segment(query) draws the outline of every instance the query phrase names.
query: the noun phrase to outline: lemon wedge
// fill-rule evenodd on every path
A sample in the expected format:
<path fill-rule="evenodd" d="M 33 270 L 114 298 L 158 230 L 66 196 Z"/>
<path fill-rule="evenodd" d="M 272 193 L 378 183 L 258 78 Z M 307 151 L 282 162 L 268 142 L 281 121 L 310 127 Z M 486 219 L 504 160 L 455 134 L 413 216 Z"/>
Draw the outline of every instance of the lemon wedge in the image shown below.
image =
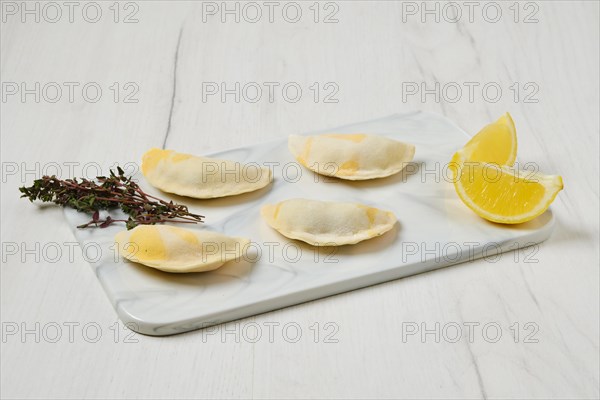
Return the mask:
<path fill-rule="evenodd" d="M 480 217 L 497 223 L 514 224 L 530 221 L 544 212 L 551 204 L 559 191 L 563 189 L 562 177 L 555 175 L 544 175 L 540 173 L 520 170 L 513 167 L 516 159 L 517 147 L 516 129 L 510 114 L 506 113 L 495 122 L 486 126 L 461 149 L 455 153 L 449 166 L 454 175 L 454 187 L 461 200 Z"/>
<path fill-rule="evenodd" d="M 464 160 L 479 162 L 491 163 L 499 165 L 513 166 L 515 162 L 517 153 L 517 137 L 514 123 L 508 111 L 495 122 L 486 126 L 471 139 L 457 154 Z M 452 161 L 459 162 L 458 158 Z"/>
<path fill-rule="evenodd" d="M 555 175 L 546 175 L 516 169 L 511 167 L 479 162 L 463 162 L 450 167 L 455 171 L 454 187 L 458 195 L 463 202 L 478 215 L 490 221 L 499 223 L 510 224 L 522 223 L 533 219 L 543 213 L 554 200 L 559 191 L 563 189 L 562 177 Z"/>

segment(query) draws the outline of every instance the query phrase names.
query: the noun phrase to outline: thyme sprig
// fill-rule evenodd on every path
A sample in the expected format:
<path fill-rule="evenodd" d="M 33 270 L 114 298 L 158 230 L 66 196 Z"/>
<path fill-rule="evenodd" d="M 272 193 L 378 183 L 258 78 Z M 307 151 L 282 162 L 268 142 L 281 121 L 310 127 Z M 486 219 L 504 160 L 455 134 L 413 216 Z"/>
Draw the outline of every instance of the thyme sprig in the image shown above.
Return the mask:
<path fill-rule="evenodd" d="M 43 177 L 34 181 L 33 185 L 29 187 L 19 187 L 22 197 L 27 197 L 30 201 L 39 200 L 43 202 L 51 202 L 66 207 L 70 207 L 82 212 L 91 213 L 93 218 L 88 222 L 77 227 L 86 228 L 90 226 L 105 228 L 116 222 L 124 222 L 128 230 L 140 225 L 162 223 L 166 222 L 187 223 L 194 223 L 203 222 L 204 216 L 195 214 L 189 212 L 187 206 L 169 202 L 145 193 L 131 177 L 127 177 L 119 166 L 116 175 L 111 169 L 109 177 L 101 176 L 96 177 L 97 182 L 83 178 L 77 178 L 62 180 L 53 175 Z M 104 219 L 100 218 L 99 210 L 106 210 L 119 208 L 129 216 L 128 220 L 114 219 L 108 216 Z"/>

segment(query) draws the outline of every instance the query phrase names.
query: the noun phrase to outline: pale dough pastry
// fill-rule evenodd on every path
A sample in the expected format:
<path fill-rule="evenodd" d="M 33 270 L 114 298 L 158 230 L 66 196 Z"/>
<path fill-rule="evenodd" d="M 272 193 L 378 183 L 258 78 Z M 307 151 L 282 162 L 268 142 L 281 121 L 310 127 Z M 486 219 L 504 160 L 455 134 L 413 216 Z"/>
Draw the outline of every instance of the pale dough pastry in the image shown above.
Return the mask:
<path fill-rule="evenodd" d="M 255 163 L 249 164 L 242 164 L 238 162 L 213 158 L 195 156 L 168 150 L 153 148 L 144 154 L 142 158 L 142 172 L 150 184 L 163 191 L 179 195 L 202 199 L 215 198 L 240 194 L 258 190 L 268 185 L 272 180 L 272 174 L 270 168 L 262 167 Z"/>
<path fill-rule="evenodd" d="M 140 225 L 131 230 L 119 232 L 115 238 L 120 254 L 130 260 L 162 271 L 180 273 L 210 271 L 218 268 L 227 262 L 233 260 L 240 260 L 250 241 L 244 238 L 230 237 L 219 233 L 201 230 L 194 230 L 162 225 Z"/>
<path fill-rule="evenodd" d="M 298 198 L 283 201 L 276 204 L 262 206 L 261 215 L 270 226 L 288 238 L 301 240 L 315 246 L 336 246 L 357 243 L 364 240 L 379 236 L 392 229 L 397 220 L 393 213 L 358 203 L 318 201 Z"/>
<path fill-rule="evenodd" d="M 359 134 L 322 134 L 320 135 L 308 136 L 290 135 L 288 141 L 288 148 L 300 164 L 319 174 L 350 180 L 363 180 L 386 177 L 398 173 L 413 159 L 415 151 L 414 145 L 401 142 L 377 135 Z"/>

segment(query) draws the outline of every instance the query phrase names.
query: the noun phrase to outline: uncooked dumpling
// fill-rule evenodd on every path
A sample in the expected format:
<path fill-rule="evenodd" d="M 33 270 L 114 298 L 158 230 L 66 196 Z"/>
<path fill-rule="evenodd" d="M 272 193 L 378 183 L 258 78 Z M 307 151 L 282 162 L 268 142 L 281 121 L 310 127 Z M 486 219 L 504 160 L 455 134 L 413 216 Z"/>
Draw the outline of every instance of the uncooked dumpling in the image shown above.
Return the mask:
<path fill-rule="evenodd" d="M 317 173 L 324 175 L 350 180 L 362 180 L 386 177 L 399 172 L 413 159 L 415 150 L 414 145 L 393 140 L 382 136 L 363 134 L 324 134 L 320 135 L 310 136 L 289 135 L 288 147 L 299 163 Z"/>
<path fill-rule="evenodd" d="M 142 158 L 142 171 L 149 183 L 161 190 L 179 195 L 203 199 L 235 195 L 258 190 L 268 185 L 272 180 L 271 170 L 265 167 L 261 167 L 257 164 L 249 164 L 245 165 L 238 162 L 213 158 L 195 156 L 168 150 L 153 148 L 144 154 Z"/>
<path fill-rule="evenodd" d="M 211 271 L 218 268 L 228 261 L 239 260 L 250 241 L 244 238 L 236 238 L 213 232 L 201 230 L 192 230 L 162 225 L 140 225 L 133 229 L 118 233 L 115 238 L 120 254 L 130 260 L 162 271 L 179 273 Z"/>
<path fill-rule="evenodd" d="M 393 213 L 357 203 L 318 201 L 298 198 L 288 200 L 272 205 L 262 206 L 261 213 L 266 222 L 272 227 L 288 238 L 301 240 L 315 246 L 333 246 L 357 243 L 361 241 L 382 235 L 393 227 L 397 220 Z"/>

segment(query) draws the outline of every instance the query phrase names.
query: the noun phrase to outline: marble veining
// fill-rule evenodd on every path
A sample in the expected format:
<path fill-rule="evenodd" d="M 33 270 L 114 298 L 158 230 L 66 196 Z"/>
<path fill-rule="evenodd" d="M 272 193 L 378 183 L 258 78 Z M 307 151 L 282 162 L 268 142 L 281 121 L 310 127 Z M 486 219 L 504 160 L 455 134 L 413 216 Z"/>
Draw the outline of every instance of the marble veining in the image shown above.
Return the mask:
<path fill-rule="evenodd" d="M 188 274 L 169 274 L 126 261 L 116 254 L 113 237 L 123 226 L 113 226 L 106 229 L 75 230 L 75 235 L 82 245 L 91 243 L 102 248 L 101 256 L 90 264 L 121 319 L 137 332 L 152 335 L 170 335 L 204 327 L 395 279 L 436 269 L 481 257 L 493 257 L 501 252 L 541 242 L 550 235 L 554 222 L 551 210 L 527 224 L 508 226 L 490 223 L 478 217 L 459 201 L 448 178 L 445 166 L 452 154 L 468 140 L 468 136 L 448 119 L 431 113 L 411 112 L 344 126 L 332 130 L 341 133 L 361 132 L 379 134 L 415 144 L 416 152 L 414 162 L 398 175 L 373 181 L 353 182 L 319 176 L 297 164 L 287 148 L 287 141 L 281 139 L 249 147 L 221 152 L 212 156 L 272 166 L 275 180 L 269 187 L 256 192 L 222 199 L 196 200 L 157 192 L 139 176 L 140 183 L 149 192 L 187 204 L 191 210 L 206 215 L 206 223 L 193 228 L 219 231 L 232 236 L 249 237 L 254 243 L 245 257 L 212 272 Z M 303 197 L 325 200 L 354 201 L 393 211 L 399 220 L 394 229 L 380 237 L 351 246 L 318 249 L 300 242 L 287 239 L 268 226 L 259 215 L 260 206 L 294 197 Z M 87 217 L 71 210 L 64 210 L 70 225 L 75 226 Z"/>

